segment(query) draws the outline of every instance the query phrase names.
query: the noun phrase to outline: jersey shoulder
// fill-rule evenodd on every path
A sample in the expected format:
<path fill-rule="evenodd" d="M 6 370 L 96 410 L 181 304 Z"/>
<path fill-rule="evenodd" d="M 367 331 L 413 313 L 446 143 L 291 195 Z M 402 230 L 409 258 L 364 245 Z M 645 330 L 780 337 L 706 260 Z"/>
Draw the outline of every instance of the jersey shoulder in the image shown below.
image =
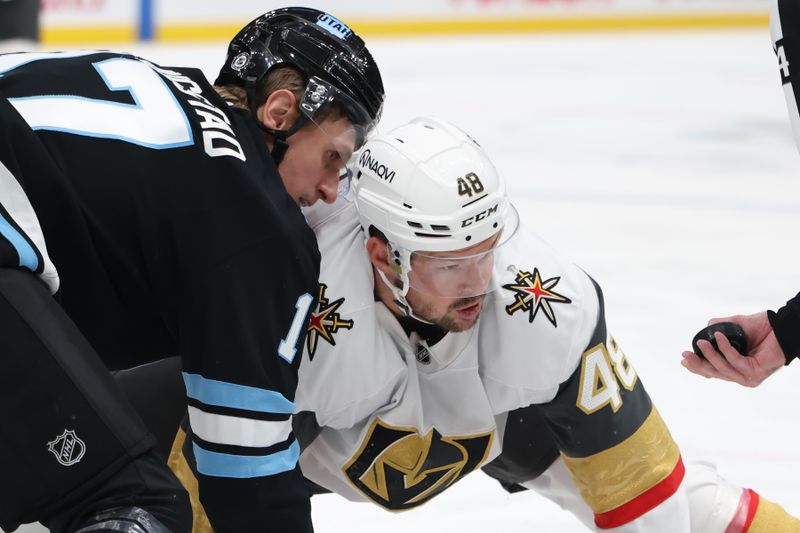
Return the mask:
<path fill-rule="evenodd" d="M 61 156 L 69 160 L 68 150 L 88 155 L 102 164 L 105 160 L 101 154 L 106 153 L 123 160 L 132 153 L 142 154 L 139 166 L 157 160 L 161 168 L 172 163 L 186 165 L 198 148 L 206 155 L 206 164 L 213 165 L 226 160 L 246 162 L 254 146 L 245 146 L 250 139 L 243 139 L 242 130 L 248 124 L 240 121 L 198 69 L 160 66 L 137 56 L 112 52 L 86 52 L 23 53 L 0 56 L 0 91 L 33 130 L 46 138 L 54 151 L 64 148 Z M 161 158 L 152 157 L 152 151 L 160 152 Z M 265 150 L 257 145 L 256 152 Z"/>
<path fill-rule="evenodd" d="M 314 412 L 320 425 L 341 428 L 351 427 L 378 408 L 389 404 L 405 374 L 405 365 L 397 344 L 384 324 L 383 308 L 375 302 L 372 268 L 364 248 L 364 238 L 354 206 L 348 199 L 342 198 L 333 205 L 307 210 L 306 215 L 316 234 L 322 258 L 318 300 L 310 315 L 296 400 L 297 410 Z"/>
<path fill-rule="evenodd" d="M 495 280 L 494 290 L 488 297 L 485 311 L 479 323 L 480 362 L 481 374 L 496 412 L 503 412 L 534 403 L 542 403 L 554 398 L 561 383 L 566 381 L 580 362 L 582 352 L 586 349 L 600 317 L 598 296 L 592 281 L 584 271 L 562 257 L 538 236 L 523 227 L 498 253 L 498 271 L 502 273 Z"/>

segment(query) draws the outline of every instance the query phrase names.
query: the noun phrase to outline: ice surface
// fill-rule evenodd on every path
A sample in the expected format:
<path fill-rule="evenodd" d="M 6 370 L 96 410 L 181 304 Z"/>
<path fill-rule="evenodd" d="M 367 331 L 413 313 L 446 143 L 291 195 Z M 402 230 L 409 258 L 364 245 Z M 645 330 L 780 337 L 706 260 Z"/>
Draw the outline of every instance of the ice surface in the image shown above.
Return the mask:
<path fill-rule="evenodd" d="M 727 478 L 756 490 L 800 516 L 799 363 L 793 364 L 755 390 L 703 379 L 684 371 L 679 362 L 694 333 L 712 317 L 777 308 L 800 289 L 800 157 L 794 147 L 767 28 L 762 30 L 405 39 L 372 39 L 370 47 L 383 72 L 388 95 L 382 128 L 389 128 L 417 115 L 434 114 L 460 124 L 485 146 L 506 179 L 524 221 L 595 277 L 605 290 L 608 326 L 638 372 L 687 458 L 712 459 Z M 317 533 L 371 533 L 519 531 L 578 532 L 583 528 L 552 504 L 531 493 L 508 495 L 481 473 L 471 475 L 421 509 L 395 515 L 329 494 L 312 499 Z M 196 65 L 213 78 L 224 56 L 225 43 L 134 47 L 137 53 L 164 65 Z"/>

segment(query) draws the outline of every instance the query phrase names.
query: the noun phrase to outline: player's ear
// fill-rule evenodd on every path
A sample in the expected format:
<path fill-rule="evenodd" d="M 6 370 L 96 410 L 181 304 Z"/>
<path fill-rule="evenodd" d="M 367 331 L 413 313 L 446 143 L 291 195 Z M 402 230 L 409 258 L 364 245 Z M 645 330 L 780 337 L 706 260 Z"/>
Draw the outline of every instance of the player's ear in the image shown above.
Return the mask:
<path fill-rule="evenodd" d="M 268 128 L 276 130 L 285 130 L 289 129 L 298 117 L 299 113 L 296 96 L 289 89 L 279 89 L 270 93 L 263 105 L 258 109 L 257 114 L 259 120 Z"/>
<path fill-rule="evenodd" d="M 396 274 L 392 264 L 389 260 L 389 248 L 387 243 L 378 237 L 372 236 L 367 239 L 366 248 L 368 256 L 373 266 L 384 273 L 389 279 L 393 279 Z"/>

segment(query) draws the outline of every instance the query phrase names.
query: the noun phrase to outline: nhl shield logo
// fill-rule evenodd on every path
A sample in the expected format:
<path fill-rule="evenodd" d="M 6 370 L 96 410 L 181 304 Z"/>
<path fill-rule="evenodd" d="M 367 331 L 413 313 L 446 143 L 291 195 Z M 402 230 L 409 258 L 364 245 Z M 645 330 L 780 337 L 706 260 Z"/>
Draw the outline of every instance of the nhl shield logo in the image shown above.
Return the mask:
<path fill-rule="evenodd" d="M 48 449 L 56 458 L 59 463 L 64 466 L 70 466 L 79 462 L 85 454 L 86 446 L 84 442 L 76 434 L 74 430 L 65 430 L 61 435 L 52 441 L 47 443 Z"/>

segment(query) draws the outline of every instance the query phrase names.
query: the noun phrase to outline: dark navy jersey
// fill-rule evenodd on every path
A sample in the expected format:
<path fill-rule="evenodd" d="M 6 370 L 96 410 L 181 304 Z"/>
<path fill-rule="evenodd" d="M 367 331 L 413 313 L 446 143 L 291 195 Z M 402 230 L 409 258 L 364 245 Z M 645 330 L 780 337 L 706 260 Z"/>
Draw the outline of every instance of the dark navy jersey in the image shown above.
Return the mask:
<path fill-rule="evenodd" d="M 288 194 L 266 149 L 264 136 L 248 114 L 230 109 L 196 69 L 162 68 L 134 56 L 106 53 L 0 54 L 0 266 L 28 269 L 40 276 L 109 367 L 122 368 L 176 354 L 181 356 L 203 501 L 217 531 L 258 530 L 304 531 L 309 526 L 308 505 L 297 466 L 298 446 L 290 428 L 299 357 L 295 357 L 316 292 L 320 258 L 315 239 L 299 208 Z"/>

